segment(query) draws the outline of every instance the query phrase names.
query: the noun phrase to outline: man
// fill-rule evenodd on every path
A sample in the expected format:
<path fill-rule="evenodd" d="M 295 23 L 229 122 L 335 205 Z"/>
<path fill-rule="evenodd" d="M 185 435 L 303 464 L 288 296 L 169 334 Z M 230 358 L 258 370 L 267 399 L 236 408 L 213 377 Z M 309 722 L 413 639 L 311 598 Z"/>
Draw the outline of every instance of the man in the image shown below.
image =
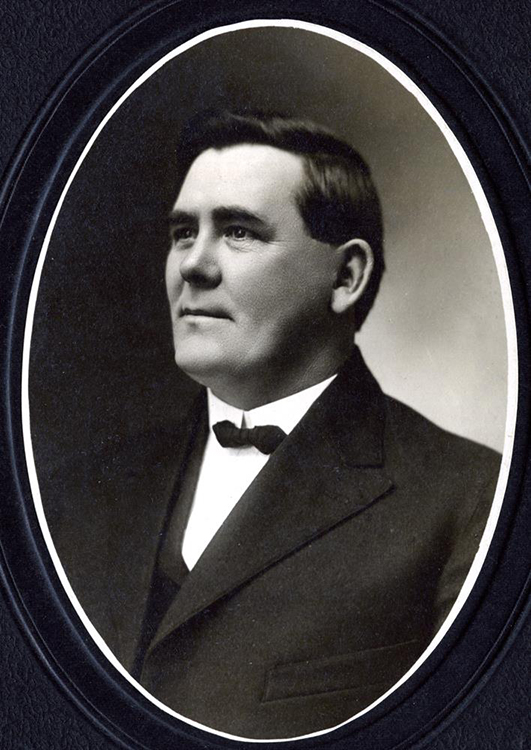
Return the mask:
<path fill-rule="evenodd" d="M 82 481 L 90 507 L 75 535 L 75 519 L 56 524 L 59 551 L 81 604 L 117 657 L 156 698 L 184 716 L 214 729 L 249 738 L 288 738 L 338 725 L 371 703 L 395 683 L 423 652 L 446 616 L 472 563 L 493 497 L 500 459 L 492 451 L 447 433 L 407 407 L 382 394 L 353 341 L 373 302 L 384 268 L 380 206 L 367 166 L 352 148 L 318 126 L 273 115 L 224 115 L 190 127 L 179 147 L 181 170 L 176 201 L 171 214 L 171 241 L 166 276 L 177 365 L 202 387 L 175 434 L 149 435 L 85 465 Z"/>

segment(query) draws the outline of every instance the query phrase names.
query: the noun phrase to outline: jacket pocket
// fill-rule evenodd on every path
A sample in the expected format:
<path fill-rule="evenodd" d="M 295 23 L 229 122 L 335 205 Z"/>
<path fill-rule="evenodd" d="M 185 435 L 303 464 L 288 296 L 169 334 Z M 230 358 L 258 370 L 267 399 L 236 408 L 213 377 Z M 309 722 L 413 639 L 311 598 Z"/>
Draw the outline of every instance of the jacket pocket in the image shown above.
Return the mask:
<path fill-rule="evenodd" d="M 419 654 L 416 639 L 384 647 L 362 650 L 347 654 L 330 657 L 276 665 L 267 671 L 263 702 L 342 690 L 364 689 L 382 685 L 382 693 L 401 677 L 413 663 Z"/>

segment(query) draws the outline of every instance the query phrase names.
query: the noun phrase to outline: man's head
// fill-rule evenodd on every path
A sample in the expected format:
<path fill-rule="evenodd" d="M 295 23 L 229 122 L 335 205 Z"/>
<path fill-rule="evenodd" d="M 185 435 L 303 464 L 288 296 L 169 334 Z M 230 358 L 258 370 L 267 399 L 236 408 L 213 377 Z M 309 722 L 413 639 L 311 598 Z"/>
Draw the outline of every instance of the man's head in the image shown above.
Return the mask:
<path fill-rule="evenodd" d="M 365 163 L 352 148 L 318 126 L 277 116 L 226 115 L 190 125 L 178 149 L 180 162 L 178 195 L 171 218 L 172 246 L 168 257 L 166 279 L 172 316 L 177 364 L 194 379 L 211 387 L 219 397 L 247 408 L 293 393 L 333 373 L 352 348 L 354 332 L 364 320 L 376 294 L 383 270 L 381 213 L 378 198 Z"/>

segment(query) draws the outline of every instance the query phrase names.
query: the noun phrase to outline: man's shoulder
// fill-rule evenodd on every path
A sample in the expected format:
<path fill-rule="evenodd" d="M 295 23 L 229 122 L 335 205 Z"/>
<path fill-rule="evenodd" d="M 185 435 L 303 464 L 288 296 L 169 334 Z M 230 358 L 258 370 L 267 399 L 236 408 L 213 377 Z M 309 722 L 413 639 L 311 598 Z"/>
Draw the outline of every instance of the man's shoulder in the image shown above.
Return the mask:
<path fill-rule="evenodd" d="M 138 473 L 167 466 L 171 469 L 182 456 L 193 437 L 200 432 L 204 413 L 205 415 L 203 392 L 181 405 L 179 414 L 162 421 L 146 424 L 142 430 L 131 431 L 124 427 L 117 426 L 115 430 L 104 435 L 95 436 L 94 440 L 74 453 L 65 455 L 57 462 L 40 462 L 38 474 L 42 492 L 49 492 L 51 487 L 60 489 L 63 495 L 70 486 L 78 488 L 93 488 L 97 486 L 102 489 L 107 484 L 120 483 Z"/>
<path fill-rule="evenodd" d="M 497 452 L 468 438 L 462 437 L 437 425 L 410 406 L 383 392 L 380 384 L 366 364 L 360 350 L 356 347 L 334 381 L 319 401 L 327 411 L 329 427 L 345 445 L 352 441 L 373 443 L 373 458 L 378 457 L 381 447 L 384 455 L 380 457 L 388 467 L 412 466 L 425 467 L 426 471 L 437 470 L 469 475 L 476 469 L 481 472 L 498 472 L 501 458 Z"/>
<path fill-rule="evenodd" d="M 384 395 L 386 427 L 385 432 L 385 449 L 390 459 L 395 461 L 407 459 L 408 463 L 422 468 L 427 472 L 450 473 L 457 479 L 469 479 L 473 475 L 487 479 L 496 475 L 499 471 L 501 456 L 497 451 L 472 440 L 458 435 L 439 426 L 409 406 L 392 397 Z"/>

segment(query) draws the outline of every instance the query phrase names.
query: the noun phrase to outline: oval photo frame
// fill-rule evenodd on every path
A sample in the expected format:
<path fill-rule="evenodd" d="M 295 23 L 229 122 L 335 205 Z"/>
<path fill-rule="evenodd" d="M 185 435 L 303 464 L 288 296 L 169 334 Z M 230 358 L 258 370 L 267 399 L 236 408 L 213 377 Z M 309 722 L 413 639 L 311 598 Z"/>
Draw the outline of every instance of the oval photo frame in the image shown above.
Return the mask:
<path fill-rule="evenodd" d="M 473 587 L 479 575 L 493 535 L 495 531 L 497 518 L 499 514 L 511 463 L 512 447 L 512 441 L 516 416 L 517 390 L 517 373 L 518 365 L 516 357 L 516 331 L 512 315 L 511 292 L 505 261 L 496 228 L 496 224 L 490 212 L 489 205 L 482 190 L 480 182 L 459 142 L 437 111 L 421 91 L 400 70 L 395 68 L 389 61 L 385 61 L 386 69 L 389 74 L 389 68 L 393 68 L 394 74 L 409 91 L 409 95 L 414 94 L 435 121 L 455 154 L 457 150 L 459 154 L 458 158 L 469 182 L 473 186 L 475 198 L 479 206 L 479 212 L 487 226 L 497 268 L 498 277 L 501 279 L 504 311 L 507 325 L 507 331 L 509 374 L 510 389 L 507 410 L 507 423 L 508 427 L 504 430 L 506 437 L 502 467 L 497 493 L 481 544 L 479 552 L 456 602 L 444 626 L 438 633 L 417 663 L 409 669 L 392 689 L 388 691 L 376 701 L 355 716 L 356 720 L 353 725 L 349 727 L 351 719 L 346 722 L 330 728 L 311 733 L 312 738 L 332 732 L 334 737 L 342 737 L 360 725 L 361 731 L 370 724 L 362 724 L 362 716 L 367 712 L 371 712 L 371 717 L 385 714 L 389 707 L 396 708 L 403 700 L 403 696 L 411 693 L 411 689 L 419 685 L 424 681 L 426 672 L 422 670 L 422 665 L 431 667 L 441 659 L 437 657 L 437 652 L 430 657 L 432 653 L 444 638 L 450 648 L 452 641 L 452 631 L 448 632 L 453 623 L 457 626 L 454 633 L 458 633 L 459 620 L 463 621 L 467 611 L 473 609 L 477 604 L 478 599 L 479 581 L 475 591 Z M 27 453 L 27 460 L 33 496 L 36 502 L 37 514 L 43 533 L 46 546 L 52 559 L 62 584 L 70 600 L 83 627 L 87 630 L 105 658 L 102 659 L 100 655 L 94 653 L 94 648 L 90 646 L 91 656 L 108 677 L 108 669 L 105 665 L 107 659 L 120 673 L 121 677 L 114 676 L 113 681 L 117 681 L 120 686 L 129 696 L 136 695 L 136 690 L 140 691 L 143 697 L 139 699 L 143 711 L 153 711 L 149 704 L 152 700 L 149 694 L 137 685 L 131 690 L 132 683 L 127 673 L 111 653 L 85 612 L 83 607 L 77 599 L 75 587 L 72 589 L 62 565 L 61 558 L 57 556 L 53 542 L 53 533 L 50 537 L 48 529 L 48 524 L 52 515 L 52 524 L 56 522 L 53 516 L 53 512 L 43 507 L 39 502 L 39 484 L 38 480 L 39 468 L 39 461 L 49 461 L 49 465 L 53 467 L 48 476 L 44 481 L 49 487 L 53 487 L 58 478 L 57 460 L 69 453 L 68 447 L 61 443 L 61 439 L 56 443 L 57 455 L 53 455 L 52 442 L 48 440 L 43 441 L 39 451 L 40 458 L 37 459 L 37 470 L 34 474 L 32 465 L 33 447 L 30 435 L 30 415 L 28 409 L 28 402 L 24 400 L 24 395 L 31 369 L 29 361 L 30 353 L 29 335 L 31 328 L 31 318 L 34 306 L 38 306 L 37 295 L 40 274 L 46 261 L 44 256 L 50 242 L 53 242 L 52 234 L 56 221 L 62 221 L 63 225 L 60 229 L 60 242 L 56 244 L 52 260 L 59 271 L 60 284 L 56 278 L 54 287 L 53 280 L 48 282 L 48 293 L 58 302 L 58 288 L 64 296 L 64 277 L 61 273 L 66 274 L 65 268 L 71 261 L 70 257 L 64 256 L 63 265 L 61 265 L 61 243 L 66 244 L 64 238 L 68 238 L 68 232 L 72 231 L 72 225 L 75 218 L 79 218 L 79 212 L 74 212 L 69 216 L 64 210 L 61 216 L 61 207 L 67 195 L 75 175 L 80 168 L 90 149 L 98 137 L 103 137 L 104 128 L 107 124 L 111 125 L 111 118 L 126 101 L 134 91 L 154 74 L 157 68 L 161 69 L 170 58 L 174 57 L 174 52 L 169 52 L 161 60 L 153 65 L 129 87 L 126 93 L 121 96 L 119 100 L 102 120 L 89 140 L 88 145 L 84 147 L 80 156 L 72 153 L 69 157 L 72 170 L 66 186 L 62 187 L 59 202 L 55 196 L 55 207 L 52 220 L 47 229 L 44 244 L 45 251 L 40 254 L 35 273 L 29 304 L 28 326 L 26 330 L 25 353 L 25 362 L 23 366 L 23 376 L 25 384 L 22 390 L 22 404 L 25 433 L 24 437 Z M 263 21 L 245 22 L 226 29 L 215 29 L 191 40 L 183 45 L 179 54 L 191 49 L 208 39 L 213 39 L 222 34 L 237 33 L 238 29 L 264 28 L 289 29 L 298 28 L 300 33 L 319 34 L 324 37 L 334 40 L 357 49 L 367 56 L 373 63 L 375 59 L 380 63 L 385 59 L 376 52 L 362 43 L 356 42 L 349 38 L 325 28 L 298 21 Z M 101 259 L 93 258 L 82 259 L 85 272 L 88 268 L 88 274 L 83 274 L 84 283 L 89 276 L 89 284 L 84 290 L 82 286 L 76 293 L 81 304 L 86 297 L 87 289 L 95 290 L 90 285 L 97 274 Z M 160 212 L 160 206 L 153 206 L 153 201 L 148 200 L 140 206 L 140 211 L 127 218 L 127 228 L 129 232 L 134 231 L 140 221 L 149 221 L 150 211 L 156 210 L 157 216 Z M 220 741 L 221 736 L 227 741 L 244 739 L 250 741 L 257 741 L 257 738 L 247 738 L 225 732 L 218 733 L 214 728 L 192 722 L 186 717 L 176 715 L 189 725 L 184 731 L 195 733 L 199 730 L 205 729 L 212 731 L 217 735 L 216 741 Z M 45 330 L 42 326 L 50 326 L 50 309 L 54 319 L 58 320 L 61 316 L 65 316 L 64 310 L 51 308 L 47 305 L 46 320 L 41 324 L 41 331 Z M 90 222 L 90 215 L 87 211 L 83 216 L 84 227 L 93 232 L 96 239 L 101 237 L 96 222 Z M 104 432 L 101 422 L 99 425 L 96 420 L 92 426 L 98 441 L 102 443 L 105 439 L 113 441 L 113 437 L 102 438 Z M 101 309 L 103 310 L 115 301 L 116 287 L 111 283 L 110 292 L 108 289 L 109 299 L 101 301 Z M 136 347 L 149 339 L 153 332 L 148 328 L 148 336 L 141 332 L 136 340 L 128 341 L 128 345 Z M 80 447 L 72 444 L 70 451 L 71 455 L 77 452 L 86 456 L 89 446 L 82 443 Z M 37 415 L 37 419 L 41 419 L 43 424 L 48 420 L 48 435 L 52 424 L 52 433 L 54 425 L 50 420 L 50 413 Z M 49 392 L 49 382 L 44 379 L 36 388 L 36 393 L 41 389 L 41 393 Z M 109 339 L 104 338 L 110 333 L 100 326 L 98 340 L 108 343 Z M 155 342 L 151 349 L 146 350 L 148 358 L 153 357 L 153 352 L 160 348 L 160 342 Z M 70 363 L 68 377 L 80 375 L 74 364 Z M 169 723 L 168 719 L 163 720 L 166 730 L 173 731 L 174 722 Z M 61 423 L 56 428 L 56 435 L 60 437 L 64 424 L 64 416 Z M 473 278 L 477 270 L 477 266 L 472 266 L 469 272 L 469 278 Z M 157 163 L 154 167 L 154 174 L 160 175 L 161 166 Z M 142 265 L 131 271 L 134 277 L 142 269 Z M 131 293 L 130 279 L 125 291 L 126 296 Z M 152 408 L 149 418 L 157 417 L 156 409 Z M 145 391 L 147 387 L 145 379 L 141 384 L 140 390 Z M 40 346 L 43 352 L 47 347 L 37 341 L 37 350 Z M 130 135 L 125 145 L 130 146 L 133 139 Z M 168 712 L 160 703 L 156 702 L 158 708 Z M 101 174 L 97 174 L 94 179 L 96 185 L 98 179 L 101 179 Z M 97 360 L 96 365 L 100 369 L 103 360 Z M 44 210 L 40 218 L 41 226 L 44 222 Z M 425 665 L 426 660 L 432 658 L 431 665 Z M 484 312 L 476 311 L 479 320 Z M 280 740 L 290 740 L 294 737 L 281 737 Z M 83 383 L 76 388 L 82 393 Z M 492 434 L 489 438 L 494 443 L 496 439 Z M 82 304 L 78 309 L 73 310 L 79 315 Z M 42 367 L 36 371 L 42 377 Z M 488 575 L 483 566 L 482 576 Z M 94 118 L 88 128 L 93 129 Z M 124 328 L 118 330 L 122 333 L 128 333 Z M 39 408 L 32 406 L 32 414 Z M 105 315 L 100 315 L 100 321 L 105 320 Z M 45 549 L 41 549 L 41 554 L 46 555 Z M 124 135 L 122 130 L 119 135 L 122 139 Z M 77 431 L 73 431 L 77 440 L 78 436 Z M 382 319 L 386 318 L 386 314 L 382 312 Z M 120 371 L 120 377 L 124 377 L 124 372 Z M 96 260 L 96 267 L 90 265 Z M 68 314 L 72 314 L 72 307 L 70 307 Z M 462 422 L 467 425 L 466 416 Z M 382 178 L 382 184 L 386 185 L 386 181 Z M 138 294 L 134 301 L 138 304 Z M 139 320 L 133 320 L 134 324 L 138 324 Z M 428 325 L 427 335 L 431 332 Z M 399 215 L 395 220 L 399 224 Z M 205 736 L 199 731 L 199 737 Z M 67 411 L 72 415 L 72 408 Z M 57 197 L 57 187 L 55 187 L 55 194 Z M 52 319 L 51 329 L 55 323 Z M 53 402 L 50 407 L 55 410 Z M 381 705 L 385 698 L 389 699 Z M 79 254 L 76 260 L 79 264 Z M 444 346 L 441 355 L 445 353 Z M 35 373 L 33 377 L 35 383 L 36 379 Z M 117 417 L 114 412 L 111 417 Z M 444 649 L 443 641 L 441 654 Z M 145 115 L 149 107 L 144 110 Z M 42 294 L 42 285 L 39 293 Z M 399 352 L 398 347 L 394 354 Z M 383 200 L 385 213 L 385 200 Z M 148 129 L 153 124 L 149 123 Z M 462 431 L 467 431 L 465 426 Z M 386 161 L 382 156 L 382 162 Z M 86 194 L 86 188 L 82 192 Z M 109 218 L 112 218 L 112 210 Z M 106 226 L 106 232 L 110 227 Z M 183 393 L 186 393 L 183 385 Z M 65 607 L 69 607 L 68 601 Z M 427 400 L 431 399 L 428 394 Z M 114 237 L 112 233 L 108 236 Z M 417 390 L 415 384 L 413 389 Z M 74 404 L 75 399 L 70 402 Z M 370 164 L 371 159 L 367 158 Z M 80 285 L 79 280 L 76 285 Z M 379 331 L 378 326 L 375 331 Z M 97 385 L 101 387 L 101 382 Z M 34 435 L 33 440 L 37 440 Z M 62 343 L 67 344 L 66 340 Z M 61 174 L 65 174 L 64 170 Z M 376 357 L 376 353 L 372 356 Z M 123 421 L 127 422 L 127 418 Z"/>

